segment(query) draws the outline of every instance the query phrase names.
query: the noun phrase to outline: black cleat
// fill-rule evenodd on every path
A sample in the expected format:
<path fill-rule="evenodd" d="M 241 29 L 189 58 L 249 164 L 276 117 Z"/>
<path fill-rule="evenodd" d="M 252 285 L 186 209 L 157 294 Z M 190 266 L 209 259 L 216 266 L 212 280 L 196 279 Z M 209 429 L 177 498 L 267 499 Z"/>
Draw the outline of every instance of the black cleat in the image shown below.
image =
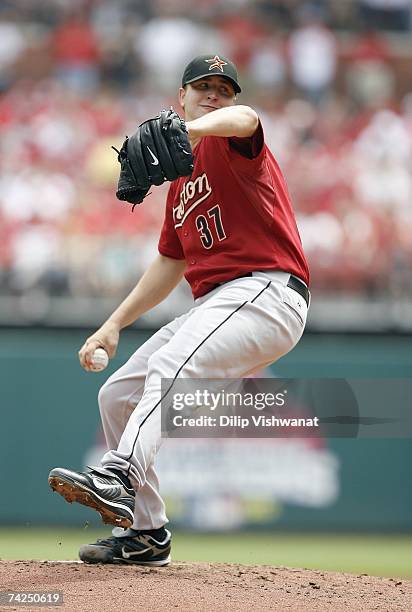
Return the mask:
<path fill-rule="evenodd" d="M 121 534 L 97 541 L 96 543 L 81 546 L 79 552 L 79 556 L 82 561 L 86 563 L 135 564 L 153 566 L 163 566 L 169 564 L 171 560 L 170 549 L 171 551 L 171 533 L 165 529 L 156 531 L 161 535 L 151 535 L 151 532 L 128 529 Z M 114 532 L 121 531 L 116 529 Z"/>
<path fill-rule="evenodd" d="M 135 493 L 132 487 L 125 483 L 129 480 L 125 477 L 123 481 L 119 476 L 103 468 L 91 468 L 91 472 L 77 472 L 62 468 L 55 468 L 50 473 L 48 479 L 49 485 L 70 503 L 74 501 L 90 507 L 99 512 L 104 523 L 110 524 L 127 528 L 132 525 L 134 517 Z"/>

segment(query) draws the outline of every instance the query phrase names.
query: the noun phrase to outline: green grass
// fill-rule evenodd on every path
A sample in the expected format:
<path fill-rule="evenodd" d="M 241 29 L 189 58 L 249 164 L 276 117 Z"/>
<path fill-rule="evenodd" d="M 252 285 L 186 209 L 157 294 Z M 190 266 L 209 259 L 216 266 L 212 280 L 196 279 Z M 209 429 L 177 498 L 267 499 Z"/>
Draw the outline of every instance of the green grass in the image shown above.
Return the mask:
<path fill-rule="evenodd" d="M 367 535 L 351 535 L 254 533 L 200 534 L 174 532 L 173 559 L 184 561 L 228 562 L 232 563 L 277 565 L 337 571 L 394 577 L 412 578 L 412 535 L 383 536 Z M 94 541 L 99 537 L 107 537 L 109 530 L 88 528 L 80 529 L 57 528 L 12 527 L 14 528 L 0 528 L 0 558 L 9 560 L 14 559 L 38 559 L 59 560 L 76 559 L 80 544 Z"/>

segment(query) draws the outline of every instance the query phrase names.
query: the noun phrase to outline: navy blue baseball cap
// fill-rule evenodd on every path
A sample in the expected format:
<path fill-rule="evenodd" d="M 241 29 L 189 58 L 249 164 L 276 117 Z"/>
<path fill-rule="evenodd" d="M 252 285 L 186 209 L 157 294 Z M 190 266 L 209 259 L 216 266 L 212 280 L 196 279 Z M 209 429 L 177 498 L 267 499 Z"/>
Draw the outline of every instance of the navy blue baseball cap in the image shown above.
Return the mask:
<path fill-rule="evenodd" d="M 199 79 L 213 75 L 217 75 L 228 79 L 231 83 L 236 93 L 240 93 L 241 89 L 238 83 L 238 76 L 235 64 L 228 59 L 222 56 L 214 55 L 203 55 L 195 57 L 185 68 L 182 79 L 182 87 Z"/>

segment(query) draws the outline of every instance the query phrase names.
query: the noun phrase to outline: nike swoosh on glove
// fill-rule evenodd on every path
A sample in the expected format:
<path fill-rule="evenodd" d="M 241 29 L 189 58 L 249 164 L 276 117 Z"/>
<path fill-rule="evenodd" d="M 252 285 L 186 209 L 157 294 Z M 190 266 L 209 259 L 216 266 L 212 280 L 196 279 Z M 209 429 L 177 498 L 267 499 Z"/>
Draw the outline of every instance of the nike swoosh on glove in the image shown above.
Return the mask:
<path fill-rule="evenodd" d="M 148 193 L 151 185 L 160 185 L 166 181 L 172 181 L 181 176 L 191 176 L 194 165 L 193 154 L 184 120 L 172 109 L 161 111 L 159 115 L 142 123 L 131 137 L 127 136 L 119 152 L 115 147 L 121 168 L 116 195 L 119 200 L 126 201 L 134 205 L 141 203 Z"/>

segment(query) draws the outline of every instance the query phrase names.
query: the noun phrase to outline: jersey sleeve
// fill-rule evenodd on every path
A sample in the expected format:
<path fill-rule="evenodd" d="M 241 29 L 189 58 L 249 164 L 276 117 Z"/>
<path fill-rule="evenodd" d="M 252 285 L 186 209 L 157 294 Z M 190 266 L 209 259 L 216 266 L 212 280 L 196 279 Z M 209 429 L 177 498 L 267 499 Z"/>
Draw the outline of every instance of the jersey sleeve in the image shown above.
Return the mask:
<path fill-rule="evenodd" d="M 246 138 L 222 138 L 220 145 L 235 179 L 240 186 L 243 193 L 248 202 L 255 208 L 266 224 L 273 226 L 274 213 L 277 197 L 273 174 L 270 169 L 270 153 L 264 141 L 263 129 L 260 120 L 253 136 Z"/>
<path fill-rule="evenodd" d="M 158 246 L 158 250 L 161 255 L 175 259 L 185 259 L 181 243 L 175 230 L 173 216 L 173 204 L 175 193 L 175 186 L 171 183 L 167 196 L 164 222 L 161 231 Z"/>
<path fill-rule="evenodd" d="M 234 137 L 228 138 L 229 147 L 236 164 L 245 168 L 250 168 L 254 170 L 262 161 L 264 154 L 264 135 L 262 126 L 259 119 L 258 125 L 253 135 L 249 137 Z"/>

